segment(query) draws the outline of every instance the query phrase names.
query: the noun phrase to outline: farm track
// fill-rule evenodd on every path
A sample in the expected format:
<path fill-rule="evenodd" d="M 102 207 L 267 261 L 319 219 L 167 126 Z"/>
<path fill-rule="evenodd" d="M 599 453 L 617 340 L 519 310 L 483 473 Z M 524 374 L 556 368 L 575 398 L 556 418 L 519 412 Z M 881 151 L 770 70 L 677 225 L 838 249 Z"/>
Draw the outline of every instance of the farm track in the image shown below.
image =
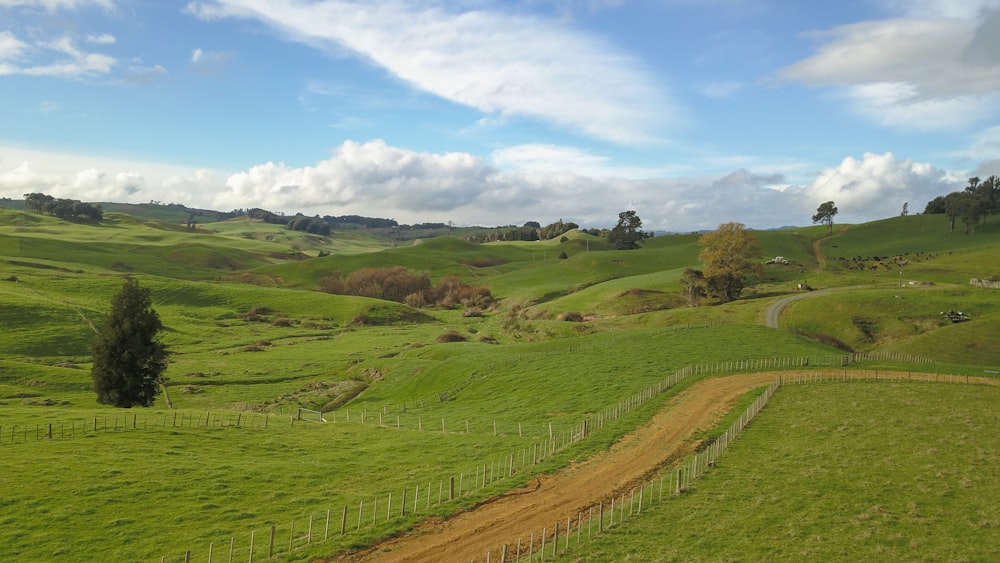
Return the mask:
<path fill-rule="evenodd" d="M 713 427 L 740 396 L 790 372 L 767 372 L 704 379 L 670 400 L 650 422 L 613 445 L 611 449 L 574 464 L 556 474 L 539 477 L 533 486 L 509 492 L 444 521 L 433 519 L 422 522 L 409 532 L 381 542 L 361 552 L 340 555 L 324 561 L 407 561 L 460 561 L 485 560 L 487 550 L 499 558 L 501 546 L 507 544 L 512 550 L 520 537 L 523 546 L 532 532 L 536 533 L 586 509 L 632 488 L 670 462 L 690 454 L 697 444 L 691 439 L 695 431 Z M 970 382 L 1000 386 L 1000 378 L 973 377 Z M 909 373 L 907 379 L 934 381 L 937 375 Z"/>
<path fill-rule="evenodd" d="M 692 452 L 696 445 L 691 438 L 696 430 L 710 428 L 729 411 L 734 401 L 753 388 L 768 384 L 778 376 L 775 372 L 707 379 L 700 381 L 674 398 L 645 426 L 626 436 L 608 450 L 551 475 L 541 476 L 532 487 L 510 492 L 445 521 L 429 520 L 417 525 L 413 531 L 382 542 L 360 553 L 343 556 L 330 561 L 467 561 L 484 559 L 487 550 L 499 556 L 502 544 L 515 545 L 519 537 L 526 541 L 533 530 L 537 532 L 602 501 L 631 488 L 669 462 Z"/>

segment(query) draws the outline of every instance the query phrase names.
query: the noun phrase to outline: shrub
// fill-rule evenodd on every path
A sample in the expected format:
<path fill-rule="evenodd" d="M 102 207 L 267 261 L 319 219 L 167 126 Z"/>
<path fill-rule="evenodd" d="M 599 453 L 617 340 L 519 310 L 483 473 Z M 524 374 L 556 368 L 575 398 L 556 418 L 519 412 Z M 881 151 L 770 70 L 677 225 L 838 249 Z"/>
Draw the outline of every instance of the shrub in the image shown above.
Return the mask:
<path fill-rule="evenodd" d="M 443 277 L 436 287 L 432 286 L 428 274 L 415 272 L 401 266 L 380 269 L 368 268 L 352 273 L 345 277 L 340 273 L 334 273 L 320 279 L 319 289 L 327 293 L 368 297 L 399 302 L 415 308 L 437 305 L 449 308 L 455 308 L 459 306 L 486 308 L 493 304 L 494 298 L 488 288 L 469 286 L 453 275 Z"/>
<path fill-rule="evenodd" d="M 274 312 L 271 308 L 264 306 L 254 306 L 244 313 L 239 315 L 239 318 L 251 322 L 267 322 L 266 316 Z"/>
<path fill-rule="evenodd" d="M 584 319 L 582 314 L 578 312 L 574 311 L 569 311 L 558 315 L 557 319 L 558 321 L 575 322 L 583 322 Z"/>
<path fill-rule="evenodd" d="M 449 331 L 439 336 L 436 340 L 439 343 L 466 342 L 468 338 L 454 331 Z"/>

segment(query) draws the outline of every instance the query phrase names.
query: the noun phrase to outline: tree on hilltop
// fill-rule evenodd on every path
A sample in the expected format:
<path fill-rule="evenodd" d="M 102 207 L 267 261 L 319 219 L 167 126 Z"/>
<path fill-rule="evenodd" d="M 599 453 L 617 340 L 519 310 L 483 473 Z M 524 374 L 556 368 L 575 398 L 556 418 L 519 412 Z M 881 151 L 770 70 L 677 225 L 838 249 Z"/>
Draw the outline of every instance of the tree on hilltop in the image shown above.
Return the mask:
<path fill-rule="evenodd" d="M 828 234 L 832 234 L 833 217 L 839 212 L 833 201 L 829 201 L 820 205 L 817 209 L 817 213 L 812 216 L 812 223 L 825 223 L 828 227 Z"/>
<path fill-rule="evenodd" d="M 124 408 L 136 406 L 151 406 L 159 392 L 167 364 L 168 352 L 164 344 L 158 340 L 158 334 L 164 327 L 152 305 L 150 290 L 140 287 L 135 279 L 127 278 L 119 292 L 112 299 L 110 313 L 92 345 L 93 363 L 91 373 L 99 403 Z"/>
<path fill-rule="evenodd" d="M 634 210 L 620 212 L 618 222 L 608 235 L 608 239 L 614 249 L 618 250 L 637 249 L 641 241 L 652 236 L 652 233 L 645 232 L 641 230 L 642 222 Z"/>

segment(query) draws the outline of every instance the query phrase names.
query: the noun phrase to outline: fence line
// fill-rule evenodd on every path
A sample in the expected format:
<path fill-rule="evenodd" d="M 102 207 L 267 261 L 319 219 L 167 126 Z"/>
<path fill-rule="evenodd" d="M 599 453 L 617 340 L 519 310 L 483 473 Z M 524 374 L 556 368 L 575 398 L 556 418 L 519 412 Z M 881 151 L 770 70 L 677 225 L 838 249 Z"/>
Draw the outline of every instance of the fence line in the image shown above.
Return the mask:
<path fill-rule="evenodd" d="M 326 510 L 325 541 L 335 535 L 344 536 L 352 532 L 372 531 L 379 526 L 403 522 L 408 515 L 430 514 L 431 510 L 475 494 L 520 472 L 527 472 L 536 465 L 590 435 L 592 423 L 595 429 L 619 419 L 687 377 L 734 364 L 752 366 L 755 361 L 741 361 L 691 366 L 675 372 L 662 380 L 583 421 L 570 430 L 504 456 L 499 456 L 472 469 L 440 480 L 436 489 L 431 481 L 403 487 L 401 497 L 391 492 Z M 846 381 L 898 382 L 903 381 L 932 381 L 969 384 L 995 380 L 990 378 L 953 374 L 922 374 L 915 377 L 913 373 L 871 370 L 826 370 L 821 371 L 790 372 L 778 376 L 725 433 L 694 454 L 674 471 L 660 476 L 659 480 L 640 484 L 638 503 L 634 497 L 636 490 L 629 492 L 629 497 L 613 498 L 594 507 L 603 517 L 597 523 L 599 530 L 625 520 L 625 501 L 630 515 L 652 505 L 652 500 L 643 500 L 647 494 L 652 498 L 654 488 L 659 499 L 679 495 L 710 468 L 761 411 L 782 384 Z M 318 540 L 310 533 L 294 536 L 294 519 L 289 527 L 288 554 Z M 537 539 L 546 541 L 549 549 L 555 549 L 554 529 L 544 531 Z M 251 545 L 245 556 L 251 561 L 264 553 L 263 547 Z M 516 551 L 539 553 L 528 542 L 523 544 L 520 537 Z M 330 518 L 340 512 L 340 526 L 330 533 Z M 575 535 L 582 537 L 581 523 L 577 520 Z M 507 544 L 504 548 L 508 557 L 514 548 Z M 271 551 L 267 557 L 281 554 Z M 610 510 L 604 518 L 605 507 Z M 562 538 L 569 543 L 568 535 Z M 571 530 L 568 524 L 563 530 Z"/>
<path fill-rule="evenodd" d="M 64 421 L 29 424 L 10 423 L 6 425 L 0 425 L 0 444 L 24 443 L 33 438 L 34 441 L 71 438 L 105 432 L 119 432 L 143 430 L 151 428 L 181 428 L 198 427 L 221 428 L 227 427 L 268 429 L 270 416 L 268 413 L 219 411 L 190 412 L 170 411 L 141 416 L 136 413 L 105 415 L 80 418 Z"/>
<path fill-rule="evenodd" d="M 667 470 L 661 470 L 659 476 L 645 481 L 627 491 L 618 492 L 596 504 L 568 516 L 564 528 L 564 546 L 559 550 L 559 527 L 563 520 L 557 520 L 553 527 L 543 527 L 536 543 L 536 531 L 530 531 L 517 538 L 516 542 L 491 547 L 484 555 L 487 562 L 494 553 L 500 553 L 500 561 L 509 561 L 513 551 L 516 561 L 544 560 L 546 556 L 546 541 L 550 547 L 548 555 L 554 557 L 567 552 L 575 535 L 577 546 L 608 529 L 625 524 L 634 516 L 681 495 L 701 476 L 716 465 L 718 460 L 764 408 L 774 394 L 782 385 L 830 382 L 941 382 L 965 384 L 996 383 L 996 378 L 951 374 L 919 374 L 915 377 L 911 372 L 898 372 L 870 370 L 795 372 L 780 375 L 769 385 L 725 432 L 680 463 Z M 530 536 L 530 543 L 524 540 Z"/>
<path fill-rule="evenodd" d="M 972 278 L 969 283 L 974 286 L 991 289 L 1000 289 L 1000 281 L 996 280 L 987 280 Z"/>

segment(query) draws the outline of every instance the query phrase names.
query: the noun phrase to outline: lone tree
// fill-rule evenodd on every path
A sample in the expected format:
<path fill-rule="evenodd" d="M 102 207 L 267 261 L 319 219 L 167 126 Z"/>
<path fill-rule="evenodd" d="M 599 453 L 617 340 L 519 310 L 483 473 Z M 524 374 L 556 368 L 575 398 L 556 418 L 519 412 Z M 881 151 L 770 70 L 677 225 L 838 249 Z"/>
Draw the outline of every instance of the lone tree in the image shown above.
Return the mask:
<path fill-rule="evenodd" d="M 684 295 L 690 307 L 699 307 L 702 297 L 706 296 L 706 282 L 704 274 L 701 270 L 691 268 L 687 268 L 683 273 L 680 279 Z"/>
<path fill-rule="evenodd" d="M 630 210 L 619 213 L 619 219 L 617 225 L 613 228 L 608 236 L 608 239 L 614 249 L 621 250 L 626 250 L 639 248 L 639 243 L 643 240 L 652 236 L 652 233 L 648 233 L 641 230 L 642 222 L 634 210 Z"/>
<path fill-rule="evenodd" d="M 822 222 L 828 226 L 828 234 L 832 234 L 833 217 L 839 212 L 833 201 L 829 201 L 822 204 L 817 208 L 817 213 L 811 217 L 814 224 Z"/>
<path fill-rule="evenodd" d="M 708 293 L 716 297 L 723 303 L 738 299 L 745 284 L 746 277 L 752 274 L 757 274 L 762 270 L 759 260 L 761 252 L 755 236 L 740 223 L 732 222 L 720 225 L 716 231 L 704 234 L 698 241 L 702 249 L 699 256 L 704 265 L 704 278 Z"/>
<path fill-rule="evenodd" d="M 163 326 L 158 314 L 151 306 L 150 290 L 140 287 L 135 279 L 127 278 L 119 292 L 112 298 L 111 311 L 92 346 L 93 364 L 91 374 L 99 403 L 124 408 L 136 406 L 151 406 L 159 392 L 163 373 L 167 366 L 168 351 L 157 337 Z"/>

